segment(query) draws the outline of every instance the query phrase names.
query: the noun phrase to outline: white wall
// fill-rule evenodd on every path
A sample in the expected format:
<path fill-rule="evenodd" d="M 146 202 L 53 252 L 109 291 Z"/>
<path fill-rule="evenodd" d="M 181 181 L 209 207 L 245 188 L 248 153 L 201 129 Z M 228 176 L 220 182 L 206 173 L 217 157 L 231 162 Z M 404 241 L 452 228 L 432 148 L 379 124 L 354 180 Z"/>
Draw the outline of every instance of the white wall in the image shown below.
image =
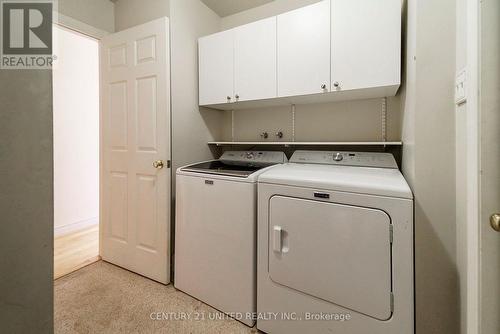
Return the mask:
<path fill-rule="evenodd" d="M 321 104 L 296 105 L 295 140 L 300 141 L 380 141 L 382 137 L 382 99 L 370 99 L 370 100 L 342 102 Z M 291 107 L 269 107 L 234 112 L 234 140 L 240 140 L 257 141 L 261 140 L 260 134 L 266 130 L 270 135 L 269 141 L 275 140 L 274 134 L 280 129 L 284 134 L 283 140 L 290 140 L 292 136 L 292 130 Z M 277 0 L 255 8 L 221 18 L 221 30 L 226 30 L 237 26 L 282 13 L 317 2 L 320 0 Z M 396 97 L 387 98 L 387 140 L 401 141 L 401 103 L 400 93 Z M 224 136 L 219 140 L 231 140 L 231 118 L 226 114 Z"/>
<path fill-rule="evenodd" d="M 467 183 L 468 179 L 466 162 L 468 158 L 467 149 L 467 105 L 465 103 L 455 108 L 455 159 L 456 173 L 455 177 L 456 187 L 456 223 L 457 251 L 457 264 L 459 279 L 460 311 L 460 333 L 465 334 L 467 326 L 467 229 Z M 467 40 L 466 0 L 457 0 L 456 5 L 456 64 L 455 68 L 457 73 L 466 66 Z"/>
<path fill-rule="evenodd" d="M 115 4 L 115 20 L 114 22 L 116 31 L 122 30 L 162 17 L 170 17 L 169 0 L 118 0 Z"/>
<path fill-rule="evenodd" d="M 53 72 L 53 111 L 54 133 L 54 224 L 57 235 L 68 229 L 81 227 L 91 224 L 97 224 L 99 212 L 99 66 L 98 41 L 72 31 L 56 26 L 54 32 L 57 41 L 56 52 L 58 56 Z"/>
<path fill-rule="evenodd" d="M 295 110 L 295 141 L 382 141 L 382 98 L 356 101 L 347 101 L 331 103 L 296 105 Z M 279 129 L 284 135 L 282 140 L 289 141 L 292 137 L 292 121 L 291 106 L 274 107 L 249 109 L 234 111 L 234 141 L 261 141 L 260 134 L 265 131 L 269 133 L 268 141 L 278 140 L 274 135 Z M 399 96 L 387 99 L 387 139 L 397 141 L 401 140 L 401 102 Z M 226 112 L 223 138 L 217 138 L 223 140 L 231 140 L 231 112 Z"/>
<path fill-rule="evenodd" d="M 58 0 L 58 11 L 64 15 L 68 16 L 93 27 L 109 32 L 115 32 L 114 11 L 114 4 L 109 0 Z"/>
<path fill-rule="evenodd" d="M 406 0 L 403 13 L 405 20 L 404 28 L 405 48 L 403 63 L 402 112 L 402 139 L 403 143 L 402 170 L 407 181 L 413 189 L 416 182 L 415 171 L 415 120 L 416 78 L 417 30 L 417 0 Z"/>
<path fill-rule="evenodd" d="M 403 125 L 403 171 L 412 188 L 415 198 L 415 263 L 416 305 L 416 333 L 458 333 L 460 321 L 459 300 L 459 282 L 456 259 L 456 231 L 455 128 L 454 88 L 455 66 L 455 37 L 456 5 L 454 0 L 428 1 L 408 0 L 408 8 L 406 36 L 407 40 L 406 73 Z"/>
<path fill-rule="evenodd" d="M 172 145 L 173 173 L 176 168 L 189 163 L 210 159 L 213 157 L 206 143 L 222 136 L 223 113 L 219 111 L 200 109 L 198 105 L 198 59 L 197 38 L 216 32 L 220 27 L 220 17 L 199 0 L 170 0 L 171 24 L 171 73 L 172 87 L 171 91 L 172 111 Z"/>
<path fill-rule="evenodd" d="M 314 3 L 321 1 L 322 0 L 275 0 L 266 4 L 228 16 L 223 17 L 221 23 L 221 30 L 226 30 L 236 26 L 248 23 L 264 18 L 273 16 Z"/>
<path fill-rule="evenodd" d="M 145 1 L 127 0 L 119 0 L 115 6 L 115 19 L 117 31 L 152 20 L 160 16 L 170 16 L 171 71 L 172 164 L 173 182 L 172 187 L 175 196 L 175 169 L 185 164 L 214 158 L 206 142 L 223 137 L 224 113 L 212 110 L 200 109 L 198 105 L 198 63 L 197 38 L 219 31 L 221 21 L 220 17 L 199 0 L 149 0 Z"/>
<path fill-rule="evenodd" d="M 52 87 L 50 70 L 0 70 L 0 214 L 0 324 L 2 333 L 31 333 L 48 334 L 53 333 L 53 181 L 52 164 L 53 160 L 52 137 Z"/>

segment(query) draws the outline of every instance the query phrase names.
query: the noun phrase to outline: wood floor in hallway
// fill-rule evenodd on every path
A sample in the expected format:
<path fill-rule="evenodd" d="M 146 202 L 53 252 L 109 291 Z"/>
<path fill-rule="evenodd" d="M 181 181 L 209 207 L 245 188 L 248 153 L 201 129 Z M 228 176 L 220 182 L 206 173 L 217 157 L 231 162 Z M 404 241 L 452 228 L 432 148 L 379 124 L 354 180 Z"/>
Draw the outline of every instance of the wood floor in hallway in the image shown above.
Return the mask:
<path fill-rule="evenodd" d="M 54 240 L 54 280 L 99 260 L 99 227 L 98 225 L 87 228 L 71 233 L 56 237 Z"/>

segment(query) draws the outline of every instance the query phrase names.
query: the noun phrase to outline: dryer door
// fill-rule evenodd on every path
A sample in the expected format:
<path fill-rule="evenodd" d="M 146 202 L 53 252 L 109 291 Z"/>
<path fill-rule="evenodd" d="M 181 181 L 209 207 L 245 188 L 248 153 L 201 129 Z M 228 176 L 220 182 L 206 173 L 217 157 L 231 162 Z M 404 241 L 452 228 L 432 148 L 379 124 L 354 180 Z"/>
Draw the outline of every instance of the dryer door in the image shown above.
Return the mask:
<path fill-rule="evenodd" d="M 381 210 L 303 199 L 280 196 L 275 196 L 270 199 L 269 232 L 269 275 L 274 282 L 355 311 L 384 321 L 391 317 L 391 251 L 390 228 L 391 224 L 389 216 Z"/>

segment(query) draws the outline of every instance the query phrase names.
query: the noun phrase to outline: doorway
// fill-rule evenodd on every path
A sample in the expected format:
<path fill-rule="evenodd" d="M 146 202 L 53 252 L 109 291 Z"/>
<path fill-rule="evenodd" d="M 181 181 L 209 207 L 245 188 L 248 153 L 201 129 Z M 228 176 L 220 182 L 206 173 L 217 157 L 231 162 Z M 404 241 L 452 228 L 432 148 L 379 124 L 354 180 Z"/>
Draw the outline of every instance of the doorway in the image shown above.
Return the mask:
<path fill-rule="evenodd" d="M 99 41 L 75 31 L 55 24 L 53 28 L 55 49 L 57 57 L 53 69 L 53 112 L 54 144 L 54 278 L 57 279 L 99 259 Z"/>

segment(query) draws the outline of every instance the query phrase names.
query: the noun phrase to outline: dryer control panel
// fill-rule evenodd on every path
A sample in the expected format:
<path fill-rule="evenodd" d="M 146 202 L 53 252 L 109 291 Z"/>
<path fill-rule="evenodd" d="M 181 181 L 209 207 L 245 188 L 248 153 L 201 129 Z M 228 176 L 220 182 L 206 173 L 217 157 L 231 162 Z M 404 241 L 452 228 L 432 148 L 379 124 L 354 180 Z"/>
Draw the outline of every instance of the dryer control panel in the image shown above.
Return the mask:
<path fill-rule="evenodd" d="M 282 152 L 276 151 L 225 151 L 219 160 L 226 164 L 248 166 L 268 166 L 276 164 L 288 162 L 286 155 Z"/>
<path fill-rule="evenodd" d="M 333 165 L 357 166 L 362 167 L 393 168 L 397 169 L 398 167 L 393 155 L 389 153 L 367 152 L 357 152 L 335 151 L 312 151 L 296 150 L 290 159 L 291 163 L 322 164 Z"/>

